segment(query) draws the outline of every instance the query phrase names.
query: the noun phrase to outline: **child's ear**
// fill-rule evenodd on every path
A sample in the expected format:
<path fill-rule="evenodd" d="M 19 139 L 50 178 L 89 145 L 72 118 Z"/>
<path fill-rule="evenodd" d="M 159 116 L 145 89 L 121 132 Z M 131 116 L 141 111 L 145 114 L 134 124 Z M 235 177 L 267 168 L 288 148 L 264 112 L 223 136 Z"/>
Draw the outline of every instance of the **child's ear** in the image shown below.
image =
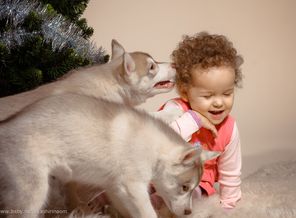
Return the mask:
<path fill-rule="evenodd" d="M 190 102 L 188 100 L 187 90 L 186 92 L 185 88 L 181 88 L 181 90 L 179 92 L 181 99 L 186 102 Z"/>

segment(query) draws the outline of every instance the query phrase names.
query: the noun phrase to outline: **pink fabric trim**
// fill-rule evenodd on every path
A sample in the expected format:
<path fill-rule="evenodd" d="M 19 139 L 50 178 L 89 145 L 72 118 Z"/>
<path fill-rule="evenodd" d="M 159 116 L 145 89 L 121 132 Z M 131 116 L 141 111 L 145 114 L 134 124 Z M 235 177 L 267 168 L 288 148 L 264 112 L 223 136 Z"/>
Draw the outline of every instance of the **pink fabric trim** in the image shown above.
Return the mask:
<path fill-rule="evenodd" d="M 201 120 L 196 114 L 196 113 L 191 110 L 186 111 L 189 112 L 195 121 L 198 126 L 201 127 L 202 125 L 201 124 Z"/>

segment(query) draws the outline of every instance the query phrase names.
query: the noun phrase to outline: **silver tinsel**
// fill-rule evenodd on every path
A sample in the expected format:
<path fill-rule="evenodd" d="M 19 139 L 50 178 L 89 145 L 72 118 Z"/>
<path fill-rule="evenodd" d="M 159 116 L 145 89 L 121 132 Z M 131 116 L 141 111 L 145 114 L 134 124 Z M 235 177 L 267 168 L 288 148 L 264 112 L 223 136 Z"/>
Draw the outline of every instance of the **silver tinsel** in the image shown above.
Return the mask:
<path fill-rule="evenodd" d="M 61 14 L 53 15 L 49 14 L 45 6 L 38 2 L 30 0 L 0 0 L 0 19 L 6 19 L 12 27 L 11 30 L 0 34 L 0 42 L 6 45 L 9 49 L 17 45 L 21 45 L 24 41 L 24 39 L 31 36 L 35 36 L 39 34 L 43 34 L 45 42 L 51 43 L 53 50 L 61 50 L 66 47 L 74 49 L 77 54 L 90 60 L 96 63 L 104 63 L 105 50 L 101 47 L 97 48 L 94 42 L 87 40 L 82 36 L 83 34 L 82 30 L 74 24 L 67 20 Z M 24 29 L 20 27 L 24 21 L 31 11 L 37 13 L 43 20 L 41 32 L 28 32 Z"/>

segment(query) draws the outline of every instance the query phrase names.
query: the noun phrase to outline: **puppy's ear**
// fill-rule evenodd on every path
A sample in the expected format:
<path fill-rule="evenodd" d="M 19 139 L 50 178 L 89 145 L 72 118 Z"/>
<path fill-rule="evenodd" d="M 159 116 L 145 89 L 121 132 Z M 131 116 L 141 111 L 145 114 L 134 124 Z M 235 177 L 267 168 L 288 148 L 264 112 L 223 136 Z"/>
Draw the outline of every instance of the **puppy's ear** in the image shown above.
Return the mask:
<path fill-rule="evenodd" d="M 118 43 L 115 39 L 112 39 L 112 44 L 111 42 L 112 48 L 112 55 L 111 60 L 115 59 L 121 56 L 125 53 L 125 50 L 122 45 Z"/>
<path fill-rule="evenodd" d="M 219 156 L 220 156 L 221 152 L 215 151 L 202 150 L 200 156 L 200 160 L 202 164 L 202 166 L 205 162 L 205 161 L 213 159 Z"/>
<path fill-rule="evenodd" d="M 124 53 L 124 69 L 127 75 L 129 75 L 133 72 L 134 72 L 136 67 L 135 62 L 129 53 Z"/>
<path fill-rule="evenodd" d="M 202 148 L 192 147 L 187 150 L 181 155 L 181 163 L 186 166 L 188 166 L 196 164 L 202 164 L 202 166 L 205 162 L 205 161 L 213 159 L 219 156 L 221 153 L 217 151 L 213 151 L 203 150 Z"/>
<path fill-rule="evenodd" d="M 194 165 L 196 160 L 199 158 L 202 152 L 202 149 L 201 148 L 191 147 L 185 151 L 181 156 L 180 161 L 181 159 L 181 164 L 187 166 Z"/>

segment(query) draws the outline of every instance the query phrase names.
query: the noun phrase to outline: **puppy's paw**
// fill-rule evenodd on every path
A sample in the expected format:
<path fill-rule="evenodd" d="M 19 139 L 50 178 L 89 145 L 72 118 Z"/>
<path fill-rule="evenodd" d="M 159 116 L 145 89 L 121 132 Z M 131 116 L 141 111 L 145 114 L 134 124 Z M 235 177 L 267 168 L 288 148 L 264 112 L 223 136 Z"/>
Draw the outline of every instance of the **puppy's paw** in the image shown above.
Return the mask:
<path fill-rule="evenodd" d="M 108 198 L 105 192 L 101 192 L 91 199 L 87 204 L 88 210 L 93 213 L 101 213 L 105 214 L 104 211 L 105 211 L 105 207 L 109 205 L 110 203 Z"/>
<path fill-rule="evenodd" d="M 73 210 L 72 211 L 69 216 L 69 218 L 75 218 L 84 217 L 85 215 L 84 211 L 82 207 L 78 207 Z"/>
<path fill-rule="evenodd" d="M 118 211 L 111 205 L 107 205 L 109 206 L 105 206 L 104 211 L 105 209 L 104 213 L 108 215 L 112 218 L 124 218 L 124 217 L 120 215 Z"/>

